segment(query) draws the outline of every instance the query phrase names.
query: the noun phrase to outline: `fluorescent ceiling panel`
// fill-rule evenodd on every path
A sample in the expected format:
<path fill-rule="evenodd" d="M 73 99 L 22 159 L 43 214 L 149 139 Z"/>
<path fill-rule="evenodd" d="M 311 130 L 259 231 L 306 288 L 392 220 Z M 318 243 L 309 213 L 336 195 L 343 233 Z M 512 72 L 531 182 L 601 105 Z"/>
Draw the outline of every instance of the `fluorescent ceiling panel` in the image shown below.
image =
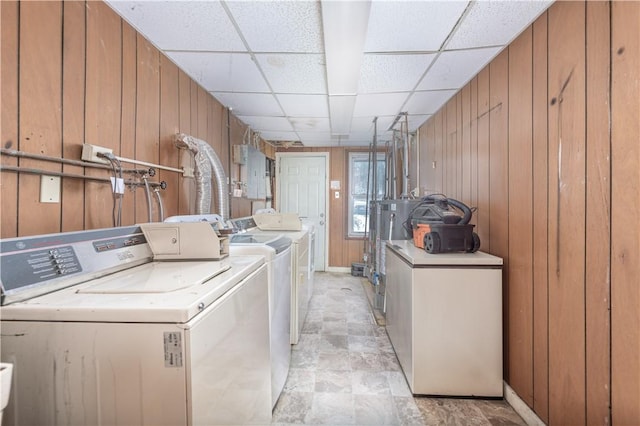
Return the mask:
<path fill-rule="evenodd" d="M 438 90 L 436 91 L 415 91 L 404 107 L 407 112 L 411 115 L 416 115 L 433 114 L 439 110 L 458 90 Z"/>
<path fill-rule="evenodd" d="M 320 2 L 302 1 L 229 1 L 226 3 L 250 48 L 254 52 L 290 52 L 323 53 L 323 44 L 321 30 Z"/>
<path fill-rule="evenodd" d="M 435 54 L 388 55 L 365 54 L 362 61 L 361 76 L 359 82 L 359 93 L 371 93 L 390 92 L 411 91 L 416 85 L 435 57 Z"/>
<path fill-rule="evenodd" d="M 487 48 L 455 51 L 442 52 L 426 75 L 418 86 L 417 90 L 448 89 L 458 89 L 466 83 L 492 59 L 502 50 L 502 47 Z"/>
<path fill-rule="evenodd" d="M 326 93 L 326 85 L 324 65 L 324 56 L 320 54 L 256 54 L 256 58 L 274 92 L 279 93 L 302 94 L 321 94 Z"/>
<path fill-rule="evenodd" d="M 219 1 L 197 1 L 191 2 L 173 1 L 122 1 L 108 0 L 107 3 L 156 46 L 163 50 L 238 51 L 246 51 L 245 47 Z M 91 7 L 89 2 L 86 7 Z"/>
<path fill-rule="evenodd" d="M 253 129 L 260 132 L 267 131 L 294 131 L 294 130 L 290 122 L 284 117 L 275 117 L 253 116 L 238 116 L 239 119 L 246 124 L 247 124 Z"/>
<path fill-rule="evenodd" d="M 167 52 L 167 54 L 175 63 L 208 91 L 249 92 L 270 92 L 269 88 L 249 54 L 243 53 L 219 53 L 197 52 Z"/>
<path fill-rule="evenodd" d="M 404 103 L 410 93 L 403 92 L 401 93 L 369 94 L 362 94 L 357 96 L 354 112 L 354 117 L 383 116 L 395 116 L 399 112 L 401 107 Z"/>
<path fill-rule="evenodd" d="M 294 118 L 290 117 L 289 120 L 295 131 L 306 132 L 312 132 L 316 131 L 321 132 L 327 132 L 331 129 L 330 122 L 328 118 Z"/>
<path fill-rule="evenodd" d="M 467 1 L 373 1 L 371 8 L 367 37 L 365 45 L 365 52 L 381 52 L 438 51 L 450 33 L 467 6 Z"/>
<path fill-rule="evenodd" d="M 545 10 L 549 7 L 552 1 L 538 1 L 524 0 L 522 1 L 475 1 L 452 37 L 446 45 L 446 49 L 459 49 L 486 46 L 506 45 L 519 34 Z"/>
<path fill-rule="evenodd" d="M 351 121 L 353 115 L 356 98 L 355 96 L 329 96 L 329 107 L 331 123 L 331 130 L 332 134 L 345 134 L 350 131 Z"/>
<path fill-rule="evenodd" d="M 264 116 L 281 117 L 283 115 L 280 107 L 272 95 L 268 94 L 231 93 L 212 92 L 212 95 L 222 103 L 226 107 L 232 107 L 234 115 Z"/>
<path fill-rule="evenodd" d="M 268 141 L 297 141 L 300 139 L 295 132 L 277 131 L 267 131 L 263 132 L 260 132 L 260 137 Z"/>
<path fill-rule="evenodd" d="M 322 1 L 322 18 L 324 38 L 325 53 L 327 68 L 328 91 L 330 95 L 355 95 L 357 90 L 363 51 L 365 42 L 370 11 L 370 1 Z"/>
<path fill-rule="evenodd" d="M 276 96 L 287 116 L 298 117 L 324 117 L 328 116 L 328 99 L 326 95 L 307 95 L 285 94 L 278 94 Z"/>

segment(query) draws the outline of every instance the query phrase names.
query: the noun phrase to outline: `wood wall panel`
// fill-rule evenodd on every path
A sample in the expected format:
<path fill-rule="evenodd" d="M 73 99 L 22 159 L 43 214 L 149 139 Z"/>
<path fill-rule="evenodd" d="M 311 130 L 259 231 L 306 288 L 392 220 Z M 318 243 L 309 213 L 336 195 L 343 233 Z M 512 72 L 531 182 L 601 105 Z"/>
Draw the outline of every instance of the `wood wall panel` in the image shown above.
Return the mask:
<path fill-rule="evenodd" d="M 99 2 L 86 3 L 87 36 L 86 47 L 86 72 L 85 87 L 86 99 L 84 115 L 85 125 L 84 142 L 113 150 L 114 155 L 120 155 L 121 109 L 122 105 L 121 92 L 122 82 L 121 78 L 122 62 L 121 20 L 106 4 Z M 117 214 L 114 210 L 115 197 L 109 184 L 95 181 L 85 181 L 85 224 L 91 229 L 115 226 L 116 222 L 114 218 Z M 86 175 L 106 178 L 113 174 L 99 169 L 87 168 Z"/>
<path fill-rule="evenodd" d="M 157 164 L 159 160 L 159 122 L 160 100 L 160 88 L 159 51 L 138 33 L 137 42 L 137 79 L 136 102 L 136 135 L 135 158 L 139 160 Z M 136 190 L 135 209 L 135 217 L 136 223 L 145 223 L 150 221 L 148 216 L 151 216 L 151 221 L 157 221 L 158 213 L 156 204 L 151 199 L 151 214 L 149 215 L 147 196 L 142 186 Z M 149 180 L 157 181 L 157 176 Z"/>
<path fill-rule="evenodd" d="M 640 424 L 640 301 L 640 288 L 638 284 L 640 275 L 640 193 L 640 104 L 640 15 L 640 2 L 612 2 L 612 33 L 612 77 L 611 102 L 612 132 L 611 229 L 611 360 L 612 364 L 611 381 L 612 424 Z"/>
<path fill-rule="evenodd" d="M 62 79 L 62 120 L 63 158 L 77 159 L 81 157 L 82 147 L 84 140 L 85 74 L 75 72 L 79 69 L 84 69 L 85 63 L 85 3 L 77 1 L 64 1 L 63 6 L 63 45 L 62 58 L 63 62 Z M 80 179 L 62 179 L 61 203 L 66 207 L 62 210 L 61 227 L 62 232 L 84 230 L 84 215 L 77 213 L 84 210 L 84 189 L 85 181 Z M 75 174 L 84 174 L 84 168 L 76 166 L 63 165 L 62 171 Z"/>
<path fill-rule="evenodd" d="M 489 69 L 487 65 L 477 76 L 478 86 L 478 98 L 477 138 L 477 194 L 478 198 L 476 215 L 477 225 L 476 229 L 481 241 L 481 250 L 487 252 L 491 252 L 490 239 L 490 219 L 491 207 L 489 201 L 489 181 L 490 169 L 489 164 L 490 160 L 489 151 Z"/>
<path fill-rule="evenodd" d="M 469 176 L 470 182 L 469 207 L 478 207 L 478 117 L 478 90 L 477 77 L 474 77 L 469 84 L 470 92 L 470 111 L 469 124 L 470 162 Z M 478 217 L 477 213 L 474 213 L 470 223 L 477 225 L 478 223 Z M 475 230 L 477 233 L 477 227 Z"/>
<path fill-rule="evenodd" d="M 519 368 L 524 365 L 532 367 L 533 349 L 533 307 L 530 302 L 533 289 L 533 261 L 533 202 L 532 123 L 533 115 L 532 110 L 533 84 L 532 71 L 532 31 L 530 27 L 510 45 L 508 61 L 509 70 L 508 85 L 508 121 L 508 235 L 518 236 L 509 240 L 508 249 L 508 278 L 507 323 L 509 355 L 507 369 L 509 382 L 512 387 L 529 406 L 533 406 L 533 368 Z"/>
<path fill-rule="evenodd" d="M 0 5 L 1 34 L 0 67 L 2 74 L 0 81 L 1 111 L 1 118 L 0 135 L 2 147 L 9 149 L 18 149 L 18 133 L 19 129 L 18 120 L 18 54 L 19 10 L 18 3 L 13 1 L 2 1 Z M 18 192 L 18 174 L 11 172 L 2 172 L 0 178 L 0 198 L 2 202 L 2 208 L 0 212 L 0 238 L 7 238 L 18 236 L 18 207 L 16 202 L 9 202 L 9 200 L 16 200 Z M 0 156 L 1 165 L 18 166 L 18 159 L 6 156 Z"/>
<path fill-rule="evenodd" d="M 532 302 L 533 308 L 533 395 L 534 399 L 532 407 L 543 421 L 548 422 L 548 379 L 548 224 L 548 150 L 547 113 L 548 109 L 547 90 L 547 14 L 546 12 L 533 24 L 533 43 L 532 96 L 533 150 L 532 154 L 533 164 L 533 286 Z"/>
<path fill-rule="evenodd" d="M 549 54 L 548 71 L 549 75 L 548 94 L 550 99 L 549 120 L 549 235 L 550 239 L 549 276 L 549 397 L 550 404 L 549 419 L 552 424 L 583 424 L 585 420 L 585 268 L 585 94 L 585 4 L 581 2 L 561 2 L 549 11 Z"/>
<path fill-rule="evenodd" d="M 462 129 L 460 137 L 460 186 L 459 191 L 460 201 L 470 206 L 472 205 L 471 198 L 471 188 L 472 184 L 471 173 L 471 112 L 470 89 L 470 85 L 466 85 L 462 90 L 460 94 L 460 128 Z"/>
<path fill-rule="evenodd" d="M 610 279 L 610 211 L 611 153 L 609 127 L 610 24 L 609 3 L 602 1 L 587 2 L 586 13 L 586 43 L 589 48 L 586 52 L 586 228 L 585 258 L 597 260 L 586 262 L 585 278 L 586 330 L 586 423 L 592 425 L 611 424 L 609 411 L 610 391 Z"/>
<path fill-rule="evenodd" d="M 19 59 L 20 74 L 19 89 L 19 150 L 58 157 L 62 156 L 62 57 L 60 53 L 62 49 L 62 2 L 21 2 L 19 13 L 20 24 L 19 37 L 20 48 Z M 18 180 L 18 214 L 20 219 L 18 223 L 18 235 L 25 235 L 60 232 L 61 203 L 40 203 L 40 176 L 22 174 Z M 61 165 L 54 163 L 45 163 L 34 160 L 21 159 L 20 167 L 30 167 L 61 172 Z"/>
<path fill-rule="evenodd" d="M 444 191 L 444 180 L 445 160 L 443 150 L 444 145 L 443 143 L 446 139 L 443 138 L 444 130 L 445 126 L 443 122 L 443 109 L 435 115 L 434 122 L 435 127 L 434 131 L 435 135 L 435 158 L 436 166 L 434 172 L 435 178 L 433 184 L 433 192 L 440 193 Z"/>
<path fill-rule="evenodd" d="M 191 134 L 191 80 L 184 71 L 179 70 L 179 107 L 180 133 Z M 191 178 L 184 178 L 180 180 L 179 198 L 178 211 L 188 214 L 194 213 L 195 199 L 195 179 Z M 194 167 L 193 156 L 186 150 L 179 150 L 179 164 L 183 167 Z"/>
<path fill-rule="evenodd" d="M 178 151 L 174 143 L 175 135 L 180 130 L 180 113 L 179 108 L 180 104 L 179 91 L 179 74 L 177 66 L 165 56 L 161 54 L 160 59 L 160 143 L 159 162 L 164 165 L 176 168 L 180 167 Z M 180 196 L 180 174 L 171 171 L 159 170 L 159 181 L 167 182 L 167 189 L 160 192 L 164 207 L 164 218 L 177 215 Z M 158 215 L 156 220 L 161 220 Z"/>
<path fill-rule="evenodd" d="M 123 21 L 122 24 L 122 99 L 120 144 L 119 148 L 120 156 L 127 158 L 135 158 L 136 154 L 136 127 L 137 89 L 137 33 L 129 24 Z M 136 202 L 136 198 L 145 197 L 139 187 L 137 190 L 127 189 L 122 200 L 122 225 L 130 225 L 136 223 L 135 217 Z M 138 167 L 142 169 L 145 167 Z"/>

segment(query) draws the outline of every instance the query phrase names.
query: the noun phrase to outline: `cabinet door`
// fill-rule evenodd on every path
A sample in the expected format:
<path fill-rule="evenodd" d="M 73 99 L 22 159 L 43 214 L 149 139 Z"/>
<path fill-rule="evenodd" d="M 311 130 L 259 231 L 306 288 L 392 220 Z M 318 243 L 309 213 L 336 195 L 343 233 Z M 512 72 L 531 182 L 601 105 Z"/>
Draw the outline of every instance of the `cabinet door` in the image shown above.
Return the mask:
<path fill-rule="evenodd" d="M 413 390 L 413 371 L 412 338 L 413 331 L 412 322 L 412 268 L 390 249 L 386 248 L 386 318 L 386 329 L 399 361 L 410 386 Z"/>

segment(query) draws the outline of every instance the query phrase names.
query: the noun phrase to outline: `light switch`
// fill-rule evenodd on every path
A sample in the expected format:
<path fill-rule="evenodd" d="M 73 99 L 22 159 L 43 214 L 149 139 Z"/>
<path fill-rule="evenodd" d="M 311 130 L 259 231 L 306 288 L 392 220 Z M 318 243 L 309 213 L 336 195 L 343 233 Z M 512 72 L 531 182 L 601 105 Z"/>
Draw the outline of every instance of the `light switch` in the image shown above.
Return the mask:
<path fill-rule="evenodd" d="M 337 199 L 341 198 L 340 197 L 340 193 L 339 191 L 335 191 L 334 196 Z"/>
<path fill-rule="evenodd" d="M 53 176 L 41 175 L 40 200 L 41 203 L 60 203 L 60 185 L 61 181 L 59 176 Z"/>

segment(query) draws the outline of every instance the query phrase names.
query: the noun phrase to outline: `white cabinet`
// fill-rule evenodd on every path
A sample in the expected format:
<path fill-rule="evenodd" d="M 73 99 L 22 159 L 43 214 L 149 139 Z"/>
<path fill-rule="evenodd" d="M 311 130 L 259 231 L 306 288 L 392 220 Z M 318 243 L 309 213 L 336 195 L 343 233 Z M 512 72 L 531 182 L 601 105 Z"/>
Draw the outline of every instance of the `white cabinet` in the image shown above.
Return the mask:
<path fill-rule="evenodd" d="M 413 394 L 429 395 L 501 397 L 503 393 L 502 367 L 502 259 L 482 252 L 471 253 L 429 254 L 415 247 L 410 240 L 388 242 L 386 248 L 386 326 L 388 334 Z"/>

